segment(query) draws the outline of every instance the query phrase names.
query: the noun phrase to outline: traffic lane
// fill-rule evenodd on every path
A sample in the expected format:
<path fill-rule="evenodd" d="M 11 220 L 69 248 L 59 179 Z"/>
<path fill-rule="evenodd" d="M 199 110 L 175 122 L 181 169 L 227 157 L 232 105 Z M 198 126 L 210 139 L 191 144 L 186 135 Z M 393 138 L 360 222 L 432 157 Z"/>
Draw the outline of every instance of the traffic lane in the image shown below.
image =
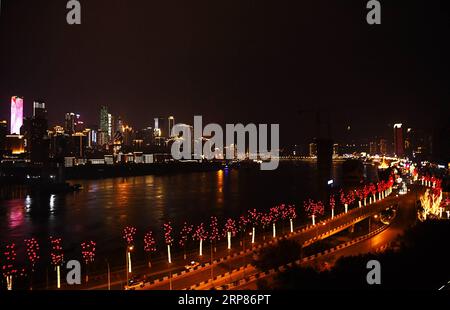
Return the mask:
<path fill-rule="evenodd" d="M 235 269 L 238 269 L 245 264 L 250 262 L 245 262 L 241 259 L 232 261 L 220 263 L 213 266 L 212 271 L 212 277 L 211 274 L 211 265 L 203 268 L 171 279 L 172 285 L 172 289 L 177 290 L 188 289 L 192 286 L 208 280 L 215 277 L 228 273 Z M 159 284 L 153 285 L 149 287 L 145 287 L 144 289 L 157 290 L 166 290 L 170 289 L 170 278 L 169 280 Z M 234 282 L 235 278 L 236 277 L 232 276 L 231 278 Z"/>
<path fill-rule="evenodd" d="M 361 215 L 366 215 L 375 213 L 384 208 L 391 205 L 393 201 L 397 199 L 393 194 L 380 202 L 378 202 L 374 205 L 367 206 L 362 208 L 355 208 L 345 215 L 341 217 L 337 217 L 333 221 L 325 223 L 327 224 L 322 226 L 322 223 L 318 223 L 315 228 L 310 229 L 295 236 L 290 237 L 294 240 L 298 241 L 299 243 L 303 243 L 321 234 L 326 233 L 331 230 L 342 225 L 346 225 L 351 222 L 355 222 L 354 219 Z M 162 277 L 169 276 L 170 270 L 163 266 L 168 264 L 163 262 L 158 262 L 158 268 L 160 270 L 149 275 L 150 278 L 153 275 L 157 275 Z M 107 282 L 105 284 L 92 287 L 96 289 L 107 288 Z M 120 280 L 114 282 L 114 285 L 125 282 L 121 274 L 120 276 Z M 176 267 L 171 269 L 173 273 L 176 270 L 181 271 L 183 267 L 179 265 Z M 210 272 L 208 266 L 199 271 L 199 273 Z M 251 260 L 252 253 L 248 254 L 244 254 L 244 262 L 246 258 Z M 144 270 L 148 267 L 142 265 L 137 268 Z M 186 274 L 189 276 L 194 276 L 197 272 Z M 207 262 L 210 260 L 204 258 L 200 261 Z M 228 251 L 219 251 L 227 254 L 231 252 Z M 200 277 L 202 279 L 200 282 L 207 280 L 207 279 Z M 235 266 L 238 268 L 244 264 Z M 125 273 L 123 269 L 120 274 Z M 221 258 L 221 255 L 217 256 Z M 199 278 L 197 275 L 195 278 Z"/>
<path fill-rule="evenodd" d="M 330 230 L 340 226 L 345 225 L 352 221 L 352 218 L 365 214 L 368 210 L 361 207 L 357 212 L 353 212 L 354 216 L 350 217 L 351 218 L 345 217 L 339 218 L 327 225 L 318 224 L 316 228 L 302 233 L 296 236 L 292 237 L 292 239 L 302 243 Z M 211 279 L 211 267 L 208 266 L 201 269 L 176 278 L 172 279 L 172 289 L 178 289 L 188 288 L 194 285 Z M 218 268 L 214 267 L 214 276 L 225 274 L 231 270 L 240 268 L 248 263 L 252 260 L 254 253 L 248 253 L 250 254 L 245 254 L 241 257 L 229 260 L 226 264 L 230 266 L 228 270 L 219 267 L 221 264 L 214 266 L 219 266 Z M 386 207 L 392 205 L 392 199 L 388 200 L 387 199 L 378 205 L 367 207 L 366 208 L 373 207 L 368 212 L 372 214 L 384 209 Z M 169 289 L 170 287 L 169 281 L 149 288 L 150 289 L 156 289 L 160 290 L 165 289 Z M 236 279 L 232 280 L 236 282 Z"/>
<path fill-rule="evenodd" d="M 407 230 L 416 222 L 415 193 L 411 194 L 413 195 L 405 196 L 399 201 L 399 205 L 396 216 L 387 229 L 367 240 L 365 240 L 356 244 L 338 251 L 331 254 L 322 256 L 318 261 L 323 262 L 334 263 L 339 258 L 349 256 L 353 256 L 370 253 L 394 241 Z"/>
<path fill-rule="evenodd" d="M 398 202 L 399 208 L 398 206 L 397 214 L 390 226 L 385 230 L 369 239 L 356 244 L 338 251 L 331 254 L 325 255 L 313 261 L 303 265 L 303 266 L 326 262 L 329 263 L 334 263 L 339 257 L 351 256 L 369 253 L 393 241 L 401 234 L 415 224 L 416 218 L 416 210 L 415 206 L 416 198 L 416 193 L 412 191 L 406 195 L 401 196 Z M 233 290 L 257 290 L 257 280 L 234 288 Z M 270 282 L 273 278 L 269 276 L 266 280 Z"/>

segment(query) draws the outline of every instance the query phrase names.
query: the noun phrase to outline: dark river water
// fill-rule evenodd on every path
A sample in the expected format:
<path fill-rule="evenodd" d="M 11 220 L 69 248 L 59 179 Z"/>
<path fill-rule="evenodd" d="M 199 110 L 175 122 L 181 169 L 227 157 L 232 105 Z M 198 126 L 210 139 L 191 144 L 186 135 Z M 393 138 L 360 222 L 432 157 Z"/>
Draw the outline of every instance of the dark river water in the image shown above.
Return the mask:
<path fill-rule="evenodd" d="M 15 242 L 19 249 L 18 259 L 23 256 L 23 239 L 31 237 L 37 238 L 44 253 L 49 235 L 62 237 L 66 255 L 79 256 L 80 241 L 93 240 L 97 242 L 97 255 L 102 255 L 113 261 L 118 254 L 121 258 L 124 245 L 122 238 L 122 228 L 130 224 L 138 229 L 137 240 L 142 239 L 145 232 L 151 230 L 156 234 L 159 244 L 162 244 L 162 225 L 170 220 L 176 229 L 186 221 L 193 224 L 209 221 L 210 216 L 216 215 L 222 223 L 227 217 L 237 217 L 250 208 L 267 209 L 279 203 L 293 203 L 300 207 L 306 198 L 315 198 L 318 193 L 316 164 L 304 162 L 294 163 L 283 163 L 276 171 L 245 170 L 227 170 L 158 176 L 147 176 L 94 180 L 77 180 L 84 188 L 79 192 L 62 195 L 24 197 L 20 199 L 0 201 L 0 243 Z M 332 171 L 332 177 L 338 185 L 342 173 L 340 164 L 334 164 Z M 368 171 L 369 178 L 373 172 Z"/>

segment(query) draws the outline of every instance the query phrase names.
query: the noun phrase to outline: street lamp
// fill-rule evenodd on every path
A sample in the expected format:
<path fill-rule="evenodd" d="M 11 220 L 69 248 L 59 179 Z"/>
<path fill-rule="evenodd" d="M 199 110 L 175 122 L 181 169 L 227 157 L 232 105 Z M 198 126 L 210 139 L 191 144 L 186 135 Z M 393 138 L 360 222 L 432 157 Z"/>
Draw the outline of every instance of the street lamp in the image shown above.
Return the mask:
<path fill-rule="evenodd" d="M 110 273 L 110 267 L 109 263 L 107 259 L 105 259 L 105 261 L 107 265 L 107 271 L 108 277 L 107 275 L 108 281 L 108 290 L 112 289 L 111 288 Z"/>
<path fill-rule="evenodd" d="M 129 274 L 133 273 L 132 272 L 131 259 L 131 252 L 134 248 L 133 244 L 126 247 L 126 274 L 127 284 L 125 285 L 128 285 L 129 281 Z"/>

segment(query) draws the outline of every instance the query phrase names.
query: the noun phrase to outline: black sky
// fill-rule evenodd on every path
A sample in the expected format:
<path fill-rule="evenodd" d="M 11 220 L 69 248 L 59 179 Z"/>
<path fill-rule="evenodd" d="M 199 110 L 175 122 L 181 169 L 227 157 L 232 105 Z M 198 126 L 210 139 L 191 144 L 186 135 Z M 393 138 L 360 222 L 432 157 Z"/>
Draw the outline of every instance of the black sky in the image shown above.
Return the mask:
<path fill-rule="evenodd" d="M 174 115 L 178 121 L 192 123 L 193 115 L 203 115 L 207 122 L 232 123 L 241 122 L 280 123 L 283 142 L 303 142 L 315 135 L 313 115 L 309 113 L 297 114 L 298 110 L 321 109 L 331 113 L 334 137 L 341 140 L 348 124 L 357 138 L 391 134 L 390 123 L 403 122 L 414 127 L 429 127 L 449 121 L 450 86 L 449 13 L 448 1 L 441 0 L 414 1 L 408 0 L 382 1 L 382 25 L 369 27 L 366 22 L 366 0 L 304 0 L 300 1 L 222 0 L 189 1 L 153 0 L 82 0 L 82 26 L 66 25 L 66 0 L 2 0 L 0 24 L 0 118 L 8 119 L 10 96 L 24 95 L 28 115 L 31 111 L 32 100 L 42 98 L 47 104 L 51 123 L 61 123 L 65 112 L 80 112 L 88 124 L 97 124 L 99 105 L 108 105 L 114 115 L 119 115 L 137 128 L 150 125 L 152 117 Z"/>

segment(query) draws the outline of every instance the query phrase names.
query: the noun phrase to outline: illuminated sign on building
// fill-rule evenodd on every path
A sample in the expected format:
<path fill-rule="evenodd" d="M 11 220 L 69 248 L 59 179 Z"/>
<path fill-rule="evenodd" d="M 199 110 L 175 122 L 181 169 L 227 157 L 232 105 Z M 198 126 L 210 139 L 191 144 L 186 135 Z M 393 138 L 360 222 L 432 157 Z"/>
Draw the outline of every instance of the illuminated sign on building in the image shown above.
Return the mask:
<path fill-rule="evenodd" d="M 11 125 L 10 130 L 11 134 L 20 134 L 20 128 L 22 127 L 23 123 L 23 99 L 19 97 L 15 96 L 14 95 L 11 99 Z"/>

